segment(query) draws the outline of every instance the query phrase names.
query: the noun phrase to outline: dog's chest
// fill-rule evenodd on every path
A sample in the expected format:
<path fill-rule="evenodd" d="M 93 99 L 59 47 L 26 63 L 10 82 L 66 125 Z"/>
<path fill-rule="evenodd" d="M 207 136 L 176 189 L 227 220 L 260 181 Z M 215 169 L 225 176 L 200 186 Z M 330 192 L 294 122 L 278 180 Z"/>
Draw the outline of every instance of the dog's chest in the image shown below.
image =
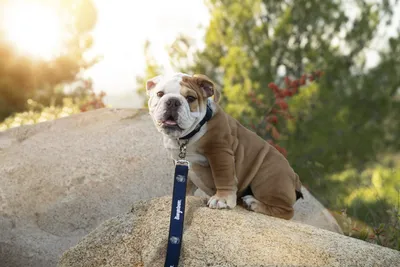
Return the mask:
<path fill-rule="evenodd" d="M 192 163 L 198 164 L 202 166 L 209 166 L 209 164 L 207 158 L 197 150 L 197 146 L 195 145 L 189 145 L 186 151 L 186 155 L 185 159 Z M 180 159 L 179 155 L 180 151 L 179 146 L 174 142 L 168 142 L 164 144 L 169 153 L 172 158 L 176 160 Z"/>
<path fill-rule="evenodd" d="M 209 164 L 207 158 L 203 155 L 197 151 L 189 148 L 187 150 L 185 159 L 191 163 L 195 163 L 200 165 L 203 166 L 209 166 Z M 168 149 L 169 152 L 172 158 L 176 160 L 180 159 L 179 156 L 179 152 L 180 152 L 178 148 L 174 149 Z"/>
<path fill-rule="evenodd" d="M 194 163 L 198 164 L 202 166 L 209 166 L 209 163 L 206 157 L 203 155 L 197 152 L 188 152 L 186 158 L 190 163 Z"/>

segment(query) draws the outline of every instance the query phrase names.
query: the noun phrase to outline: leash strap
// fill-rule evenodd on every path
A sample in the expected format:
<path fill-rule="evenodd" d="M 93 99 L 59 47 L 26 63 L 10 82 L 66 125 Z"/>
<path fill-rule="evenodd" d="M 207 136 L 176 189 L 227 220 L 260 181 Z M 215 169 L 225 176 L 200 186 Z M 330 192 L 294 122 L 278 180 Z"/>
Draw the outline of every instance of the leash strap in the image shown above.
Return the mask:
<path fill-rule="evenodd" d="M 177 267 L 179 262 L 180 255 L 182 242 L 185 209 L 186 193 L 186 187 L 188 176 L 189 162 L 183 159 L 176 161 L 175 170 L 173 192 L 171 213 L 170 222 L 168 241 L 166 259 L 164 267 Z"/>

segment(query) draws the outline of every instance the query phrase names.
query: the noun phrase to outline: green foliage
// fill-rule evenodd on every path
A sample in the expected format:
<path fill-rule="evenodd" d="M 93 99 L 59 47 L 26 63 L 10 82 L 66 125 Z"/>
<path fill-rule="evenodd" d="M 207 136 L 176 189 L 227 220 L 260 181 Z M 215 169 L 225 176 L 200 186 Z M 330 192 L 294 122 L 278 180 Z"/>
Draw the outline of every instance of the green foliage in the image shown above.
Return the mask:
<path fill-rule="evenodd" d="M 49 106 L 44 105 L 31 99 L 28 99 L 27 104 L 27 110 L 19 113 L 16 113 L 6 118 L 0 125 L 0 131 L 6 130 L 10 128 L 18 127 L 24 125 L 30 125 L 42 122 L 53 120 L 75 114 L 105 107 L 104 100 L 105 95 L 104 91 L 99 94 L 94 93 L 91 81 L 89 80 L 82 80 L 75 87 L 72 94 L 69 94 L 62 98 L 62 105 L 57 105 L 52 104 Z"/>
<path fill-rule="evenodd" d="M 346 235 L 358 238 L 368 242 L 395 249 L 400 251 L 400 216 L 399 205 L 385 211 L 390 220 L 386 223 L 381 223 L 375 227 L 371 227 L 359 221 L 353 219 L 347 215 L 347 211 L 343 210 L 340 215 L 337 215 L 336 218 L 340 224 Z"/>
<path fill-rule="evenodd" d="M 286 157 L 287 155 L 287 150 L 276 143 L 287 138 L 288 137 L 281 134 L 281 130 L 285 130 L 285 126 L 290 129 L 291 125 L 295 125 L 292 122 L 294 118 L 288 110 L 289 108 L 288 102 L 291 97 L 298 95 L 299 87 L 307 85 L 307 81 L 312 82 L 319 79 L 324 72 L 316 71 L 308 75 L 304 74 L 298 79 L 292 80 L 288 77 L 284 77 L 284 86 L 280 87 L 274 83 L 269 83 L 268 86 L 274 94 L 273 103 L 265 103 L 259 98 L 253 90 L 249 91 L 248 95 L 253 104 L 252 107 L 257 110 L 265 110 L 264 115 L 259 118 L 252 116 L 253 114 L 249 113 L 242 115 L 241 118 L 242 123 L 250 126 L 252 130 L 265 139 Z M 316 87 L 310 85 L 308 87 Z"/>
<path fill-rule="evenodd" d="M 63 85 L 74 82 L 81 71 L 96 63 L 98 58 L 88 59 L 83 55 L 92 45 L 92 37 L 90 32 L 94 26 L 96 21 L 96 10 L 91 0 L 57 0 L 53 1 L 35 0 L 37 2 L 41 2 L 45 3 L 56 11 L 62 19 L 64 30 L 65 43 L 62 51 L 54 58 L 47 60 L 25 56 L 17 52 L 11 43 L 4 38 L 4 25 L 0 24 L 0 121 L 7 117 L 15 112 L 20 112 L 29 108 L 26 104 L 28 99 L 31 99 L 46 106 L 52 105 L 61 106 L 65 95 Z M 0 6 L 8 1 L 0 0 Z"/>
<path fill-rule="evenodd" d="M 18 127 L 24 125 L 30 125 L 38 123 L 52 120 L 64 117 L 81 112 L 79 107 L 72 98 L 63 98 L 63 106 L 57 106 L 44 107 L 31 99 L 28 100 L 28 110 L 20 113 L 17 113 L 5 119 L 0 125 L 0 131 L 6 130 L 10 128 Z"/>
<path fill-rule="evenodd" d="M 364 170 L 360 171 L 353 168 L 349 168 L 344 171 L 335 173 L 328 176 L 328 186 L 332 193 L 320 198 L 327 200 L 332 208 L 339 209 L 345 206 L 353 217 L 359 219 L 376 226 L 381 222 L 390 220 L 386 211 L 392 207 L 397 207 L 399 204 L 400 180 L 400 160 L 395 160 L 398 155 L 387 155 L 384 159 L 369 165 Z"/>

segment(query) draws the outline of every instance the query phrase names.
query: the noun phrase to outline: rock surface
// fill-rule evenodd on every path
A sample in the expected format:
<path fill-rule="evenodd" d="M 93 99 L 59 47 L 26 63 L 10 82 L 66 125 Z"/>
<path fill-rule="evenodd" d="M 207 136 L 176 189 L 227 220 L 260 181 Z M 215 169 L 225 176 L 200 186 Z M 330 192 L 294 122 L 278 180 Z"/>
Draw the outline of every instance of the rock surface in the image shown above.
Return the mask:
<path fill-rule="evenodd" d="M 206 208 L 204 199 L 196 197 L 188 197 L 185 218 L 185 230 L 183 238 L 180 266 L 190 267 L 207 266 L 235 266 L 239 267 L 264 266 L 389 266 L 397 266 L 400 262 L 400 252 L 335 233 L 296 222 L 279 219 L 248 211 L 240 207 L 230 210 L 217 210 Z M 133 206 L 131 213 L 125 213 L 105 222 L 87 236 L 76 246 L 72 248 L 63 255 L 59 263 L 58 267 L 86 267 L 93 266 L 100 267 L 163 266 L 165 257 L 168 234 L 170 205 L 170 196 L 148 201 L 143 201 Z"/>
<path fill-rule="evenodd" d="M 48 267 L 55 266 L 60 255 L 105 220 L 129 210 L 133 202 L 172 194 L 173 165 L 163 147 L 161 135 L 157 132 L 146 110 L 122 109 L 101 109 L 35 125 L 16 128 L 0 133 L 0 267 Z M 305 191 L 305 199 L 296 203 L 295 220 L 333 231 L 341 232 L 335 220 L 318 201 Z"/>

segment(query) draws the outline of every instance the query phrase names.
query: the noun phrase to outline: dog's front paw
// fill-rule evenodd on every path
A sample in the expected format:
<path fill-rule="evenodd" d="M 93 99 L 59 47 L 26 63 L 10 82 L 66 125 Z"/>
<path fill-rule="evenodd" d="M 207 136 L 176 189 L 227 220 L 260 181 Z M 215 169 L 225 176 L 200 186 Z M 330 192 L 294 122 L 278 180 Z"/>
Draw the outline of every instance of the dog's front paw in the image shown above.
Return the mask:
<path fill-rule="evenodd" d="M 236 191 L 218 190 L 216 194 L 209 199 L 208 204 L 207 202 L 208 207 L 215 209 L 233 209 L 236 205 Z"/>

